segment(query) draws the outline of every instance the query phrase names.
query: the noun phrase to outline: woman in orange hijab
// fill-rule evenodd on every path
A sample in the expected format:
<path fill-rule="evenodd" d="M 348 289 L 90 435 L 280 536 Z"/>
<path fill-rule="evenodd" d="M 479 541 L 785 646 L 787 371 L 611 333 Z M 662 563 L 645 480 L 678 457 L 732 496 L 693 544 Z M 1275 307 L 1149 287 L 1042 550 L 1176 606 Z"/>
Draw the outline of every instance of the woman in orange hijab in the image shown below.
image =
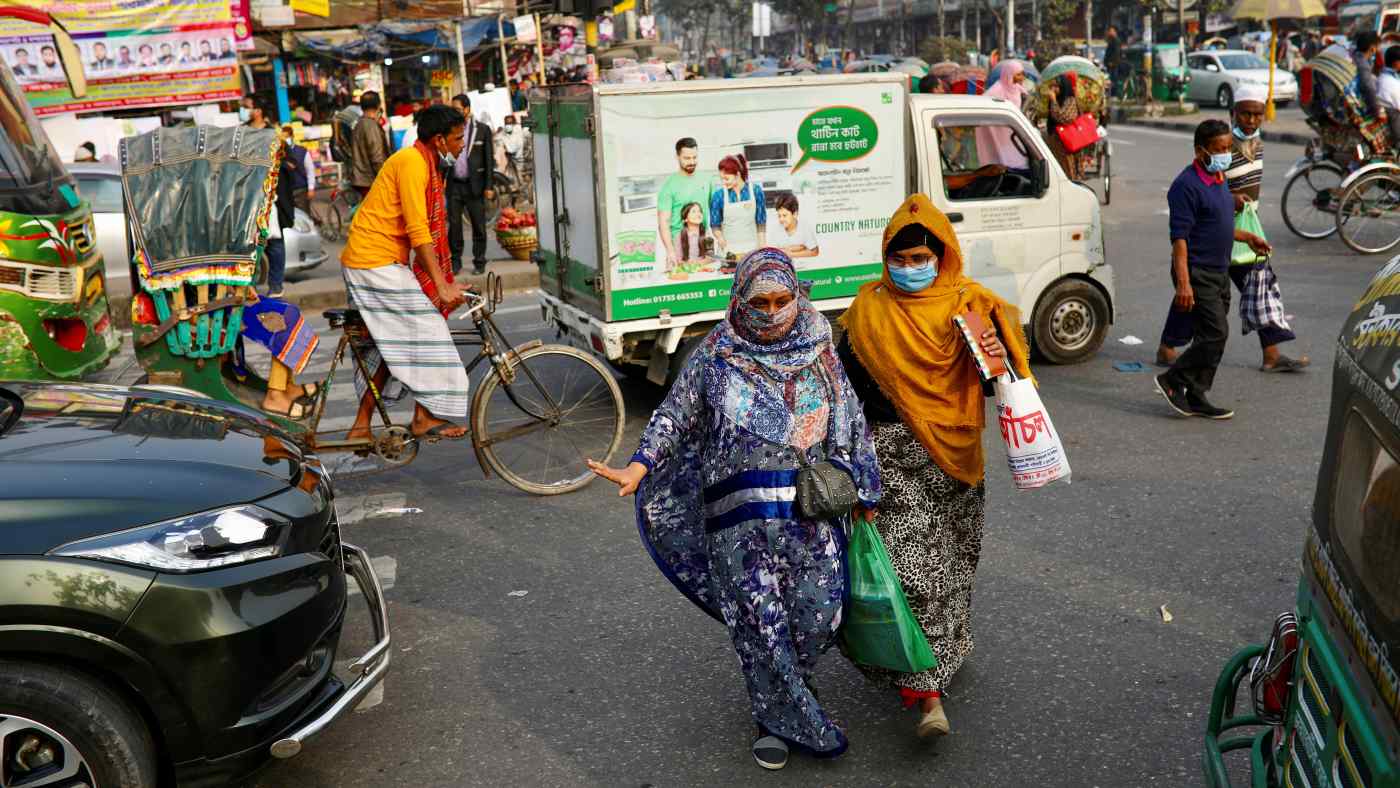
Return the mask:
<path fill-rule="evenodd" d="M 861 666 L 869 678 L 898 687 L 906 707 L 919 703 L 922 715 L 916 727 L 919 737 L 943 735 L 951 730 L 940 697 L 974 644 L 969 622 L 971 593 L 985 522 L 981 433 L 984 425 L 984 391 L 975 362 L 952 318 L 971 309 L 990 327 L 979 340 L 987 356 L 1006 356 L 1022 377 L 1031 377 L 1018 311 L 964 274 L 959 243 L 946 217 L 921 193 L 906 200 L 886 228 L 883 240 L 885 270 L 881 281 L 865 284 L 841 320 L 847 332 L 837 350 L 873 433 L 884 490 L 876 524 L 910 604 L 939 662 L 933 669 L 911 675 Z"/>

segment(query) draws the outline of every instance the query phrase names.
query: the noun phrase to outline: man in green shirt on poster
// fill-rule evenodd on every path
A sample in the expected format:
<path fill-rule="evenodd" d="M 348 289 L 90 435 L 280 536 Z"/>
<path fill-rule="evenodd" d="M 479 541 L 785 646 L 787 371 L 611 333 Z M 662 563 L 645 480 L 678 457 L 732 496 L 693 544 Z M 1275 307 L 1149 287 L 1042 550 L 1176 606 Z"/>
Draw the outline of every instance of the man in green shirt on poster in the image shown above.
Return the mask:
<path fill-rule="evenodd" d="M 657 200 L 658 227 L 666 258 L 666 269 L 670 272 L 680 261 L 680 254 L 676 242 L 683 224 L 682 209 L 690 203 L 698 203 L 703 206 L 708 206 L 712 183 L 710 178 L 697 174 L 698 156 L 698 144 L 694 138 L 686 137 L 676 141 L 675 148 L 679 171 L 668 176 L 662 187 Z"/>

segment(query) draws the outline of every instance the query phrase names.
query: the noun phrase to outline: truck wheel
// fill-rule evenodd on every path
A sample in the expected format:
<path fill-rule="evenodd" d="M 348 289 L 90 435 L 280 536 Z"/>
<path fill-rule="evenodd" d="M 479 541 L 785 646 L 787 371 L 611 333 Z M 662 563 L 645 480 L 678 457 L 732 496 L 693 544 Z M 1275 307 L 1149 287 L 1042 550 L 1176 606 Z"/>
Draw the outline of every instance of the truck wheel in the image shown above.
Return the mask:
<path fill-rule="evenodd" d="M 708 332 L 683 339 L 670 358 L 670 366 L 664 386 L 668 391 L 683 371 L 690 356 L 708 336 Z"/>
<path fill-rule="evenodd" d="M 1109 305 L 1103 293 L 1093 285 L 1085 281 L 1069 279 L 1055 284 L 1041 298 L 1032 320 L 1032 340 L 1037 353 L 1046 361 L 1056 364 L 1069 364 L 1082 362 L 1095 354 L 1103 344 L 1108 330 L 1110 315 Z"/>
<path fill-rule="evenodd" d="M 146 788 L 157 784 L 158 777 L 154 741 L 142 717 L 109 688 L 83 674 L 61 668 L 0 660 L 0 716 L 0 781 L 7 785 L 101 786 L 105 788 Z"/>

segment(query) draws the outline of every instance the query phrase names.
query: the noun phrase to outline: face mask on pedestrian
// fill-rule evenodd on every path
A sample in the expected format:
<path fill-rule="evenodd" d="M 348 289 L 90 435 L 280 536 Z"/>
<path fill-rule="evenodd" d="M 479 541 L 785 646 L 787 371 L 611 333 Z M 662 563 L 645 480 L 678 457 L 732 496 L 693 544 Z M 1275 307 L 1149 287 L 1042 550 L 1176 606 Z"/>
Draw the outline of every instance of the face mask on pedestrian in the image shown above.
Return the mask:
<path fill-rule="evenodd" d="M 1254 140 L 1260 136 L 1260 129 L 1255 129 L 1252 133 L 1246 134 L 1239 125 L 1234 125 L 1232 132 L 1234 137 L 1242 141 Z"/>
<path fill-rule="evenodd" d="M 251 109 L 244 107 L 239 107 L 238 111 L 238 115 L 240 122 L 245 123 L 249 122 L 251 119 Z"/>
<path fill-rule="evenodd" d="M 905 292 L 912 293 L 920 292 L 930 286 L 936 277 L 938 269 L 936 259 L 930 259 L 922 263 L 911 266 L 888 266 L 890 277 L 894 285 Z"/>
<path fill-rule="evenodd" d="M 1232 159 L 1232 153 L 1228 152 L 1218 153 L 1212 153 L 1202 148 L 1199 151 L 1205 155 L 1205 159 L 1201 163 L 1203 167 L 1208 173 L 1217 174 L 1224 173 L 1230 166 Z"/>
<path fill-rule="evenodd" d="M 776 342 L 788 334 L 795 322 L 800 309 L 798 299 L 794 297 L 788 304 L 771 313 L 757 308 L 746 302 L 740 305 L 741 317 L 754 340 L 763 343 Z"/>

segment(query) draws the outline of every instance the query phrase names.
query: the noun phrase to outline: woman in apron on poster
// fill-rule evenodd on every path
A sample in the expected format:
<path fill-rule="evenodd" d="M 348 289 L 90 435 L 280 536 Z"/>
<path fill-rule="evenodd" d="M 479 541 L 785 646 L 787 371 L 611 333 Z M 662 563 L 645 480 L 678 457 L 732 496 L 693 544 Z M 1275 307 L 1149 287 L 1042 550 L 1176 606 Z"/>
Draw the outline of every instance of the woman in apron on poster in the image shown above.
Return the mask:
<path fill-rule="evenodd" d="M 718 164 L 722 186 L 710 197 L 711 228 L 721 256 L 729 255 L 734 259 L 742 258 L 750 252 L 767 246 L 766 231 L 767 217 L 763 191 L 759 184 L 748 182 L 748 163 L 741 153 L 724 157 Z"/>

